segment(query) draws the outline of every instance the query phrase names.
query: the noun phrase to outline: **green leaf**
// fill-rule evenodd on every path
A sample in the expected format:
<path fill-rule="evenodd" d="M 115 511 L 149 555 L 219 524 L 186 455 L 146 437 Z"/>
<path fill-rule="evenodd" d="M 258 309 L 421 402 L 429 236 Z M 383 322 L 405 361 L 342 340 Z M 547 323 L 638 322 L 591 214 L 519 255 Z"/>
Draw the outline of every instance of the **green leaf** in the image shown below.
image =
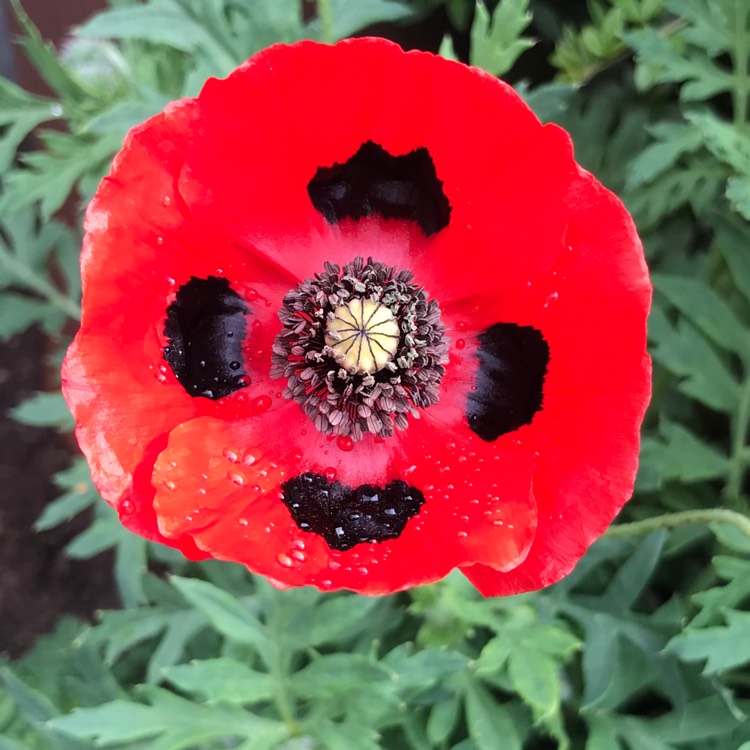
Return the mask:
<path fill-rule="evenodd" d="M 522 750 L 522 743 L 514 723 L 504 705 L 497 702 L 483 686 L 477 682 L 471 682 L 468 687 L 466 694 L 466 718 L 470 736 L 479 750 L 498 750 L 498 742 L 501 737 L 503 750 Z"/>
<path fill-rule="evenodd" d="M 534 41 L 521 35 L 532 19 L 528 8 L 529 0 L 505 0 L 497 6 L 491 17 L 484 3 L 477 0 L 473 25 L 471 31 L 471 64 L 482 68 L 493 75 L 500 76 L 507 72 L 524 51 L 534 45 Z"/>
<path fill-rule="evenodd" d="M 48 319 L 52 318 L 59 323 L 60 313 L 49 305 L 36 299 L 16 293 L 6 292 L 0 296 L 0 341 L 6 341 L 10 338 L 24 331 L 36 323 L 46 323 Z"/>
<path fill-rule="evenodd" d="M 123 529 L 119 523 L 116 514 L 110 511 L 98 518 L 86 529 L 74 538 L 65 548 L 67 555 L 75 559 L 89 559 L 100 553 L 117 545 L 124 535 L 130 533 Z"/>
<path fill-rule="evenodd" d="M 319 657 L 306 667 L 293 675 L 291 682 L 292 689 L 300 698 L 309 699 L 316 697 L 325 697 L 348 692 L 366 689 L 370 685 L 392 679 L 392 673 L 384 666 L 360 654 L 333 654 Z"/>
<path fill-rule="evenodd" d="M 726 196 L 733 208 L 750 222 L 750 173 L 744 175 L 728 178 Z"/>
<path fill-rule="evenodd" d="M 552 715 L 559 707 L 561 691 L 561 686 L 557 663 L 549 656 L 542 652 L 526 648 L 520 651 L 511 652 L 508 664 L 508 670 L 513 686 L 525 703 L 532 708 L 537 718 Z"/>
<path fill-rule="evenodd" d="M 53 45 L 45 43 L 39 32 L 23 9 L 19 0 L 10 0 L 10 4 L 17 19 L 23 33 L 20 43 L 29 59 L 41 76 L 60 97 L 76 102 L 80 102 L 88 97 L 88 92 L 70 71 L 61 62 Z"/>
<path fill-rule="evenodd" d="M 97 14 L 77 30 L 77 35 L 82 38 L 139 39 L 161 44 L 188 53 L 203 51 L 217 63 L 217 73 L 225 74 L 231 71 L 239 61 L 233 52 L 211 33 L 209 28 L 190 16 L 188 9 L 175 0 L 154 0 L 147 3 L 114 8 Z"/>
<path fill-rule="evenodd" d="M 61 394 L 49 392 L 40 392 L 10 410 L 11 416 L 21 423 L 38 427 L 54 427 L 62 431 L 70 431 L 74 425 L 73 419 Z"/>
<path fill-rule="evenodd" d="M 658 274 L 652 274 L 652 280 L 657 290 L 701 331 L 719 346 L 743 356 L 747 356 L 750 343 L 750 333 L 726 302 L 704 282 L 691 278 Z"/>
<path fill-rule="evenodd" d="M 115 578 L 122 603 L 125 608 L 132 608 L 145 603 L 147 599 L 142 583 L 143 578 L 147 571 L 146 541 L 133 533 L 127 533 L 120 536 L 115 555 Z"/>
<path fill-rule="evenodd" d="M 233 705 L 244 705 L 269 700 L 275 695 L 273 681 L 269 675 L 251 669 L 235 660 L 224 658 L 219 658 L 202 661 L 195 661 L 188 664 L 165 668 L 162 672 L 168 681 L 181 690 L 197 695 L 206 700 L 209 704 L 222 703 Z"/>
<path fill-rule="evenodd" d="M 731 413 L 735 410 L 739 399 L 739 383 L 705 338 L 685 319 L 681 318 L 669 336 L 659 337 L 653 350 L 653 358 L 674 374 L 681 378 L 678 386 L 681 391 L 716 411 Z"/>
<path fill-rule="evenodd" d="M 255 646 L 261 653 L 265 652 L 268 646 L 267 638 L 259 621 L 251 612 L 230 594 L 205 581 L 173 576 L 171 581 L 189 603 L 201 611 L 216 630 L 229 639 Z"/>
<path fill-rule="evenodd" d="M 57 116 L 61 107 L 54 101 L 32 95 L 4 78 L 0 78 L 0 126 L 5 128 L 0 139 L 0 173 L 4 173 L 12 163 L 17 149 L 21 143 L 36 126 Z"/>
<path fill-rule="evenodd" d="M 750 661 L 750 613 L 728 610 L 725 615 L 728 625 L 701 629 L 688 629 L 671 640 L 668 645 L 668 650 L 678 655 L 686 661 L 695 661 L 706 660 L 705 672 L 709 674 L 736 667 Z"/>
<path fill-rule="evenodd" d="M 688 483 L 726 477 L 729 466 L 727 458 L 684 427 L 676 423 L 662 420 L 660 427 L 661 438 L 647 437 L 643 439 L 638 479 L 638 487 L 641 491 L 658 489 L 665 481 L 677 480 L 683 483 Z"/>
<path fill-rule="evenodd" d="M 333 19 L 333 33 L 334 39 L 343 39 L 353 35 L 371 25 L 377 23 L 396 23 L 414 18 L 415 12 L 409 4 L 400 0 L 369 0 L 365 2 L 358 0 L 331 0 L 331 12 Z"/>
<path fill-rule="evenodd" d="M 81 708 L 66 716 L 59 717 L 48 723 L 52 728 L 82 739 L 93 739 L 98 746 L 109 746 L 153 738 L 175 731 L 176 726 L 181 733 L 191 731 L 194 737 L 210 738 L 257 737 L 259 747 L 267 747 L 270 741 L 280 742 L 288 732 L 283 724 L 253 715 L 245 711 L 232 709 L 207 708 L 193 704 L 163 691 L 151 691 L 153 706 L 119 700 L 110 702 L 94 708 Z"/>
<path fill-rule="evenodd" d="M 588 713 L 586 717 L 589 733 L 586 743 L 585 750 L 621 750 L 621 745 L 618 739 L 618 735 L 615 722 L 605 715 L 595 714 Z"/>
<path fill-rule="evenodd" d="M 453 693 L 450 697 L 432 707 L 428 720 L 426 729 L 429 740 L 435 745 L 440 745 L 448 740 L 457 724 L 462 703 L 460 696 Z"/>

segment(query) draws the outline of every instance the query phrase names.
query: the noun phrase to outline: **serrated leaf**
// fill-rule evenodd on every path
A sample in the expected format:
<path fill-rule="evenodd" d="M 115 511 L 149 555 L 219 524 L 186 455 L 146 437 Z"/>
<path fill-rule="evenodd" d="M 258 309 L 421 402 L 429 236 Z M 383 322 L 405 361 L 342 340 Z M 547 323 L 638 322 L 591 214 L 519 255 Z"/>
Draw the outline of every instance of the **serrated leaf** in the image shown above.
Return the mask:
<path fill-rule="evenodd" d="M 639 490 L 657 490 L 665 481 L 678 480 L 684 483 L 689 483 L 725 477 L 729 467 L 728 459 L 713 447 L 702 441 L 686 428 L 676 423 L 663 420 L 660 426 L 661 438 L 645 437 L 642 443 L 638 482 Z"/>
<path fill-rule="evenodd" d="M 750 613 L 728 610 L 726 614 L 727 625 L 700 629 L 688 629 L 671 640 L 667 646 L 668 650 L 678 655 L 686 661 L 697 661 L 706 660 L 704 671 L 709 674 L 736 667 L 750 661 Z"/>
<path fill-rule="evenodd" d="M 361 690 L 370 685 L 392 679 L 392 673 L 384 666 L 360 654 L 333 654 L 317 658 L 309 665 L 293 675 L 290 683 L 293 691 L 302 698 L 311 699 L 315 697 L 325 697 L 355 690 Z"/>
<path fill-rule="evenodd" d="M 39 392 L 34 396 L 21 403 L 10 411 L 11 416 L 21 423 L 37 427 L 54 427 L 62 431 L 70 431 L 74 425 L 73 419 L 61 394 L 49 392 Z"/>
<path fill-rule="evenodd" d="M 747 356 L 750 348 L 750 333 L 726 302 L 704 282 L 690 278 L 657 274 L 652 274 L 652 280 L 657 290 L 668 298 L 671 303 L 701 331 L 715 343 L 742 356 Z"/>
<path fill-rule="evenodd" d="M 484 3 L 478 0 L 476 6 L 474 20 L 471 31 L 471 47 L 470 58 L 471 64 L 482 68 L 493 75 L 500 76 L 507 72 L 523 52 L 534 44 L 533 40 L 522 36 L 522 32 L 526 29 L 531 20 L 531 14 L 528 9 L 529 0 L 505 0 L 498 5 L 491 17 Z"/>
<path fill-rule="evenodd" d="M 221 703 L 232 705 L 242 705 L 255 703 L 271 699 L 274 694 L 274 683 L 269 675 L 251 669 L 235 660 L 224 658 L 219 658 L 202 661 L 195 661 L 188 664 L 169 667 L 162 671 L 168 681 L 181 690 L 200 696 L 210 704 Z"/>
<path fill-rule="evenodd" d="M 251 612 L 230 594 L 205 581 L 174 576 L 170 580 L 185 598 L 189 602 L 203 613 L 214 628 L 223 635 L 231 640 L 255 646 L 261 653 L 265 653 L 267 646 L 267 638 L 259 621 Z"/>
<path fill-rule="evenodd" d="M 465 699 L 466 713 L 466 718 L 470 736 L 479 750 L 498 750 L 498 741 L 501 737 L 503 750 L 522 750 L 522 744 L 518 732 L 512 719 L 503 705 L 495 700 L 487 690 L 479 682 L 473 682 L 468 685 Z"/>
<path fill-rule="evenodd" d="M 739 400 L 739 385 L 737 380 L 706 339 L 686 319 L 680 318 L 670 335 L 656 340 L 653 354 L 653 358 L 674 374 L 681 378 L 678 386 L 681 391 L 716 411 L 733 413 Z"/>

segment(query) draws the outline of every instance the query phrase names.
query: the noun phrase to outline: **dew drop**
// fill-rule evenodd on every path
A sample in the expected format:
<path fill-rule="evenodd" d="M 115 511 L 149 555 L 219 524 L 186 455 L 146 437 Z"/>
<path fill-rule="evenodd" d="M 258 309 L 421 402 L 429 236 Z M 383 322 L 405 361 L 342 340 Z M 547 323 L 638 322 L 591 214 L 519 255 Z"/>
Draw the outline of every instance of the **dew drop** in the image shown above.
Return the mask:
<path fill-rule="evenodd" d="M 271 396 L 263 395 L 256 398 L 252 401 L 250 405 L 253 411 L 260 413 L 267 410 L 271 406 L 272 402 Z"/>
<path fill-rule="evenodd" d="M 257 300 L 259 296 L 257 291 L 253 289 L 249 289 L 246 293 L 246 297 L 248 301 L 253 301 Z"/>
<path fill-rule="evenodd" d="M 121 504 L 120 509 L 121 514 L 126 515 L 130 515 L 135 511 L 135 507 L 133 501 L 129 499 L 125 499 Z"/>
<path fill-rule="evenodd" d="M 495 520 L 494 522 L 493 520 L 493 525 L 499 527 L 504 526 L 504 522 L 501 520 Z"/>
<path fill-rule="evenodd" d="M 254 322 L 253 320 L 252 326 L 253 330 L 257 332 L 258 331 L 263 327 L 263 325 L 259 320 L 255 320 Z"/>
<path fill-rule="evenodd" d="M 465 330 L 467 326 L 466 322 L 462 321 L 458 321 L 460 322 L 457 322 L 455 328 L 460 331 Z"/>
<path fill-rule="evenodd" d="M 289 568 L 293 567 L 293 562 L 292 558 L 288 555 L 284 553 L 279 553 L 276 557 L 278 564 L 284 567 Z"/>
<path fill-rule="evenodd" d="M 299 562 L 305 562 L 306 556 L 304 552 L 300 550 L 293 550 L 291 553 L 291 557 L 295 560 Z"/>
<path fill-rule="evenodd" d="M 156 239 L 156 244 L 160 246 L 163 245 L 164 242 L 164 238 L 160 236 L 159 235 Z"/>
<path fill-rule="evenodd" d="M 357 569 L 360 574 L 364 575 L 368 575 L 369 573 L 369 571 L 367 567 L 362 566 Z"/>
<path fill-rule="evenodd" d="M 245 477 L 238 473 L 231 473 L 227 476 L 233 483 L 239 486 L 244 486 L 245 482 Z"/>
<path fill-rule="evenodd" d="M 205 495 L 206 493 L 206 489 L 201 487 L 197 489 L 197 494 L 201 495 Z"/>
<path fill-rule="evenodd" d="M 331 560 L 328 565 L 329 569 L 334 570 L 341 568 L 341 563 L 337 561 L 333 560 Z"/>
<path fill-rule="evenodd" d="M 162 200 L 163 205 L 166 207 L 170 206 L 172 202 L 172 200 L 170 196 L 164 196 Z"/>
<path fill-rule="evenodd" d="M 234 361 L 230 361 L 229 365 L 230 369 L 235 370 L 236 370 L 240 369 L 241 365 L 240 361 L 232 360 Z"/>
<path fill-rule="evenodd" d="M 168 481 L 165 483 L 165 487 L 170 490 L 174 490 L 176 486 L 174 482 L 172 481 Z"/>
<path fill-rule="evenodd" d="M 248 519 L 245 518 L 241 518 L 237 521 L 240 526 L 246 527 L 250 524 L 249 523 Z"/>
<path fill-rule="evenodd" d="M 250 451 L 246 451 L 242 458 L 242 463 L 246 466 L 251 466 L 259 459 L 254 453 Z"/>
<path fill-rule="evenodd" d="M 303 550 L 305 549 L 305 543 L 303 540 L 297 539 L 292 542 L 292 547 L 296 549 Z"/>
<path fill-rule="evenodd" d="M 238 455 L 235 451 L 228 449 L 224 449 L 223 455 L 225 459 L 232 463 L 237 463 L 239 459 Z"/>
<path fill-rule="evenodd" d="M 335 468 L 330 467 L 325 470 L 325 476 L 328 482 L 332 482 L 336 479 L 337 473 Z"/>
<path fill-rule="evenodd" d="M 465 538 L 468 537 L 468 533 L 465 531 L 459 531 L 458 533 L 457 531 L 457 536 L 461 538 Z"/>
<path fill-rule="evenodd" d="M 466 345 L 466 341 L 463 339 L 457 339 L 455 343 L 455 348 L 459 350 L 460 350 L 464 349 Z"/>
<path fill-rule="evenodd" d="M 337 439 L 337 445 L 340 450 L 347 452 L 351 451 L 354 447 L 354 443 L 351 437 L 347 436 L 340 435 Z"/>

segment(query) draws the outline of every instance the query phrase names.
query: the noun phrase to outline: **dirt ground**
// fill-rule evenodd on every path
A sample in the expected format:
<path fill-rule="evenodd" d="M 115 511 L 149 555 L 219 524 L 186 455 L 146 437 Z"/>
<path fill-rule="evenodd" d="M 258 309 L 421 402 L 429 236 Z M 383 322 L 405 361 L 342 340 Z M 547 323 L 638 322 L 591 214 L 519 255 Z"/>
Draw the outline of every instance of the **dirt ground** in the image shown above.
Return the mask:
<path fill-rule="evenodd" d="M 79 562 L 68 559 L 62 550 L 66 543 L 86 526 L 86 519 L 81 518 L 47 533 L 35 533 L 32 525 L 46 504 L 59 494 L 49 477 L 70 464 L 70 449 L 64 438 L 54 432 L 21 425 L 7 416 L 7 410 L 45 386 L 44 368 L 39 365 L 43 358 L 44 337 L 36 331 L 31 331 L 0 347 L 0 524 L 0 651 L 16 656 L 33 643 L 36 636 L 51 629 L 60 614 L 70 613 L 89 618 L 97 608 L 116 606 L 117 599 L 112 580 L 112 561 L 104 556 L 91 561 Z"/>

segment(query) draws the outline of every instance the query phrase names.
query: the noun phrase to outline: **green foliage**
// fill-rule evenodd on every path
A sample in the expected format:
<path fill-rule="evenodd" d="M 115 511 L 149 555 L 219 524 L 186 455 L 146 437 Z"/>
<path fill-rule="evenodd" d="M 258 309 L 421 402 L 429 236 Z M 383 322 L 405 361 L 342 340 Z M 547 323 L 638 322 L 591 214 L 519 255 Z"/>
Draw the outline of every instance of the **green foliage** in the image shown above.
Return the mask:
<path fill-rule="evenodd" d="M 277 592 L 239 567 L 216 563 L 188 564 L 180 555 L 129 535 L 96 493 L 82 459 L 54 479 L 62 494 L 36 521 L 41 532 L 86 512 L 92 520 L 67 546 L 70 556 L 86 560 L 105 550 L 114 550 L 114 580 L 124 608 L 99 614 L 94 625 L 66 620 L 21 658 L 1 666 L 0 750 L 87 750 L 91 748 L 348 750 L 403 749 L 736 750 L 749 748 L 750 542 L 723 505 L 747 516 L 750 405 L 750 8 L 745 0 L 598 0 L 584 23 L 550 0 L 377 0 L 333 0 L 318 3 L 319 16 L 304 24 L 297 0 L 111 0 L 110 6 L 79 27 L 59 53 L 44 42 L 16 2 L 22 48 L 51 88 L 51 98 L 36 96 L 0 79 L 0 340 L 38 324 L 60 349 L 78 315 L 80 226 L 70 229 L 54 218 L 63 204 L 80 213 L 128 129 L 177 97 L 195 95 L 208 75 L 222 75 L 268 43 L 311 37 L 334 40 L 379 21 L 398 25 L 401 34 L 436 11 L 452 25 L 441 52 L 469 49 L 469 61 L 496 74 L 531 78 L 517 87 L 542 120 L 560 123 L 573 134 L 578 160 L 622 196 L 636 220 L 654 274 L 655 294 L 650 327 L 655 392 L 645 428 L 636 495 L 621 519 L 634 522 L 595 544 L 571 576 L 545 592 L 484 601 L 460 575 L 410 593 L 377 599 L 305 590 Z M 71 423 L 57 394 L 38 394 L 12 411 L 14 417 L 31 425 L 67 430 Z M 636 536 L 669 512 L 698 512 L 718 522 Z M 533 60 L 543 54 L 536 36 L 555 46 L 551 58 L 558 80 Z"/>

